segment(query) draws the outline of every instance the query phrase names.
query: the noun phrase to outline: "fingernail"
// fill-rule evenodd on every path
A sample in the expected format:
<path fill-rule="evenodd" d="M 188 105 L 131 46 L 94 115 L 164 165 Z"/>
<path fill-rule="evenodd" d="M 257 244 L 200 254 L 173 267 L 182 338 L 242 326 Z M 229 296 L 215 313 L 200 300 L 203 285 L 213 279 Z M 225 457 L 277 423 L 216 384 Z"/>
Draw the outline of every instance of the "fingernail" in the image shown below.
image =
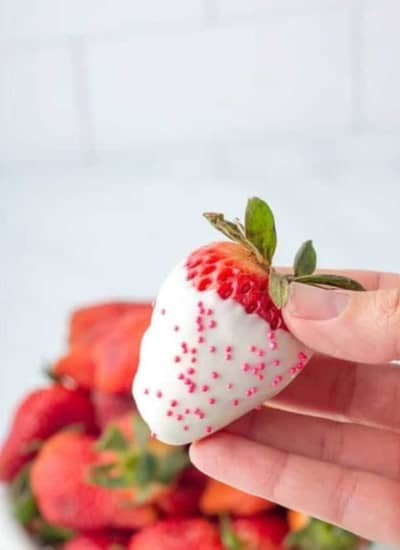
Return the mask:
<path fill-rule="evenodd" d="M 290 285 L 288 302 L 286 306 L 286 310 L 291 316 L 311 320 L 327 320 L 336 318 L 344 311 L 348 303 L 350 296 L 344 292 L 330 289 L 328 290 L 300 283 L 294 283 Z"/>

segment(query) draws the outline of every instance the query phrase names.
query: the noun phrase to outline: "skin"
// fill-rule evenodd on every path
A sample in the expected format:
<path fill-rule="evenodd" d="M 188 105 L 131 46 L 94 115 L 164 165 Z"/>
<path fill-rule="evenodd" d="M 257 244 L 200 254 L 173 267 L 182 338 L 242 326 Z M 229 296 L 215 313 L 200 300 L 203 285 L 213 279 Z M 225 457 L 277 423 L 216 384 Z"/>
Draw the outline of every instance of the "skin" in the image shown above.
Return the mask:
<path fill-rule="evenodd" d="M 283 313 L 289 329 L 316 353 L 303 373 L 288 387 L 258 412 L 252 412 L 224 430 L 191 446 L 191 458 L 195 465 L 207 474 L 240 489 L 343 527 L 368 539 L 400 545 L 400 369 L 389 362 L 400 359 L 400 275 L 379 272 L 341 272 L 362 283 L 368 292 L 328 291 L 294 284 Z"/>

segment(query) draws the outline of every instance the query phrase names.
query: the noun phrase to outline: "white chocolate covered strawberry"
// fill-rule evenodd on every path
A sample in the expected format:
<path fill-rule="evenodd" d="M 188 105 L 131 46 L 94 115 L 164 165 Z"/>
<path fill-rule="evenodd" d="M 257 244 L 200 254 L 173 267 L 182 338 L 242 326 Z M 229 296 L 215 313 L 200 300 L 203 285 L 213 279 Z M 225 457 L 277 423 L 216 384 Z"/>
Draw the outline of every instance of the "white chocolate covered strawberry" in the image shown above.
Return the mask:
<path fill-rule="evenodd" d="M 267 204 L 257 198 L 248 200 L 244 227 L 239 221 L 229 222 L 220 214 L 206 213 L 205 217 L 234 242 L 216 242 L 202 247 L 192 253 L 173 270 L 160 289 L 150 325 L 142 340 L 140 363 L 134 382 L 133 393 L 140 412 L 156 437 L 169 444 L 184 444 L 206 436 L 220 429 L 277 394 L 300 373 L 312 354 L 289 332 L 282 317 L 280 309 L 285 302 L 290 283 L 294 280 L 301 283 L 361 290 L 361 285 L 347 278 L 333 275 L 314 275 L 316 256 L 311 241 L 304 243 L 296 256 L 293 275 L 280 275 L 270 266 L 276 245 L 276 235 L 273 215 Z"/>

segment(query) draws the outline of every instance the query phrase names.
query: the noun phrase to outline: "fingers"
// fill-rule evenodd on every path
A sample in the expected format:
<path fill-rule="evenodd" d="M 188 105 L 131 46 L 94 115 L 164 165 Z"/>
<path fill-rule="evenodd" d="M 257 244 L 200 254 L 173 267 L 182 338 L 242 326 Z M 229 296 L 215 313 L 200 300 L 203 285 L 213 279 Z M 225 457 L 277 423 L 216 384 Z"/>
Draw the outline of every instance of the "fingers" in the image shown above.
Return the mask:
<path fill-rule="evenodd" d="M 369 539 L 390 543 L 400 543 L 400 531 L 398 527 L 398 511 L 400 504 L 400 488 L 398 483 L 376 475 L 345 468 L 283 451 L 234 435 L 221 432 L 211 437 L 192 445 L 190 453 L 193 464 L 210 476 L 248 492 L 341 526 Z"/>
<path fill-rule="evenodd" d="M 268 406 L 344 422 L 348 422 L 392 430 L 400 433 L 400 368 L 392 365 L 384 365 L 374 366 L 342 361 L 322 356 L 316 356 L 298 377 L 278 395 L 268 402 Z"/>
<path fill-rule="evenodd" d="M 263 411 L 249 413 L 227 428 L 228 432 L 281 450 L 315 459 L 377 474 L 396 480 L 400 478 L 400 441 L 398 435 L 391 432 L 349 424 L 345 424 L 266 408 Z"/>
<path fill-rule="evenodd" d="M 348 360 L 370 363 L 386 362 L 400 358 L 400 276 L 388 275 L 376 276 L 375 283 L 384 287 L 366 292 L 349 292 L 340 290 L 326 290 L 303 284 L 295 283 L 291 285 L 288 302 L 283 311 L 286 323 L 291 331 L 303 342 L 312 349 L 328 355 Z M 396 286 L 392 288 L 385 287 L 389 283 Z M 370 285 L 375 281 L 369 280 Z"/>

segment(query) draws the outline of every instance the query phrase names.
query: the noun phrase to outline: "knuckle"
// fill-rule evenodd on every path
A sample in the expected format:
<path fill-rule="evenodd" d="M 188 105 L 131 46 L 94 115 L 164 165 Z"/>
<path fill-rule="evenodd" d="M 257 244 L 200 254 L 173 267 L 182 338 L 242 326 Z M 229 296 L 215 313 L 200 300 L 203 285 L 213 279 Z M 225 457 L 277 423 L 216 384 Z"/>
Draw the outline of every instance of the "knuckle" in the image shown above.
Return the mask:
<path fill-rule="evenodd" d="M 377 310 L 378 314 L 378 321 L 383 324 L 392 323 L 390 322 L 397 321 L 400 323 L 400 288 L 391 289 L 382 291 L 377 291 L 375 295 L 375 306 Z"/>

